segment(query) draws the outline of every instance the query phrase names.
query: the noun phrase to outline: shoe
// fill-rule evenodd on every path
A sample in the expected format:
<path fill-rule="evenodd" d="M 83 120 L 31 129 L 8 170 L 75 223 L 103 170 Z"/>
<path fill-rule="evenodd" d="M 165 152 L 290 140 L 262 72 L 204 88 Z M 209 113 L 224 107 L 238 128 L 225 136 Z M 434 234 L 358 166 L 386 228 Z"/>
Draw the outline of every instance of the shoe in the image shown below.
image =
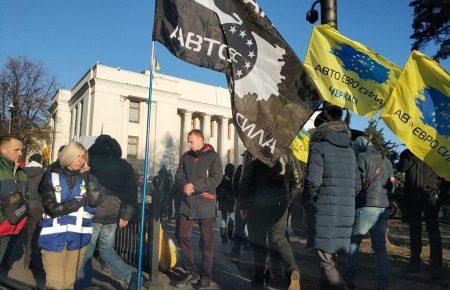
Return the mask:
<path fill-rule="evenodd" d="M 203 290 L 209 289 L 210 285 L 210 280 L 208 279 L 200 279 L 195 283 L 193 283 L 191 284 L 194 289 Z"/>
<path fill-rule="evenodd" d="M 177 288 L 184 288 L 189 286 L 190 287 L 192 283 L 194 283 L 198 281 L 199 280 L 197 275 L 195 275 L 188 273 L 182 280 L 178 281 L 177 282 L 175 286 Z"/>
<path fill-rule="evenodd" d="M 290 284 L 288 288 L 288 290 L 300 290 L 300 275 L 298 271 L 293 271 L 290 278 Z"/>
<path fill-rule="evenodd" d="M 431 272 L 430 279 L 431 280 L 435 280 L 442 279 L 444 275 L 444 269 L 441 267 L 434 267 Z"/>
<path fill-rule="evenodd" d="M 421 271 L 421 263 L 417 263 L 413 262 L 413 263 L 410 262 L 407 266 L 403 268 L 402 272 L 404 273 L 402 274 L 408 274 L 417 273 Z"/>
<path fill-rule="evenodd" d="M 266 289 L 266 284 L 263 277 L 255 277 L 250 281 L 250 285 L 251 289 L 259 290 Z"/>
<path fill-rule="evenodd" d="M 234 251 L 227 253 L 225 253 L 225 257 L 227 257 L 230 261 L 235 262 L 239 262 L 241 257 L 241 254 L 240 253 L 232 252 Z"/>

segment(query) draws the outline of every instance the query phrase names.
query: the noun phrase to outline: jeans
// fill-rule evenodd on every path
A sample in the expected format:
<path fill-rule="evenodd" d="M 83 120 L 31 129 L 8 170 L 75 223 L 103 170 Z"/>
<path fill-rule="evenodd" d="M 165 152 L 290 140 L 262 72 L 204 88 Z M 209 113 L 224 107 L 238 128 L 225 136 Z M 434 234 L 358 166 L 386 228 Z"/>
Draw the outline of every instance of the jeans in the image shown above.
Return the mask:
<path fill-rule="evenodd" d="M 425 201 L 425 202 L 413 204 L 407 208 L 409 217 L 410 241 L 411 256 L 410 263 L 420 263 L 421 259 L 420 257 L 422 250 L 422 211 L 424 214 L 424 219 L 430 243 L 430 263 L 433 268 L 438 268 L 442 267 L 442 241 L 440 232 L 438 219 L 439 207 L 431 204 Z"/>
<path fill-rule="evenodd" d="M 126 263 L 124 261 L 116 252 L 114 248 L 117 224 L 105 224 L 93 223 L 93 234 L 90 242 L 87 246 L 87 249 L 82 267 L 78 276 L 81 283 L 86 284 L 84 283 L 90 284 L 90 273 L 92 273 L 92 259 L 95 248 L 98 242 L 98 249 L 100 258 L 111 271 L 114 275 L 123 280 L 129 282 L 135 269 Z"/>
<path fill-rule="evenodd" d="M 371 207 L 363 207 L 356 210 L 355 220 L 351 240 L 350 251 L 348 257 L 348 263 L 344 275 L 347 284 L 354 285 L 356 268 L 358 262 L 359 250 L 360 245 L 363 238 L 368 232 L 370 233 L 372 248 L 374 251 L 377 258 L 378 277 L 378 289 L 388 289 L 389 285 L 389 258 L 386 247 L 385 240 L 387 225 L 388 213 L 385 208 Z"/>
<path fill-rule="evenodd" d="M 196 220 L 189 219 L 182 215 L 178 215 L 178 223 L 177 234 L 180 245 L 181 259 L 182 264 L 186 271 L 195 276 L 200 276 L 194 259 L 194 255 L 192 247 L 192 232 L 194 224 Z M 212 274 L 213 251 L 214 245 L 213 246 L 214 238 L 214 218 L 202 219 L 197 220 L 200 226 L 201 240 L 203 243 L 202 266 L 201 279 L 206 280 L 211 280 Z"/>
<path fill-rule="evenodd" d="M 248 222 L 250 243 L 252 243 L 255 263 L 255 278 L 259 279 L 263 277 L 266 264 L 267 253 L 269 254 L 272 261 L 281 261 L 285 266 L 285 268 L 289 274 L 295 271 L 299 271 L 292 249 L 286 237 L 288 208 L 284 205 L 277 205 L 272 208 L 256 208 L 254 207 L 249 210 Z M 268 246 L 267 248 L 266 241 L 268 238 Z"/>

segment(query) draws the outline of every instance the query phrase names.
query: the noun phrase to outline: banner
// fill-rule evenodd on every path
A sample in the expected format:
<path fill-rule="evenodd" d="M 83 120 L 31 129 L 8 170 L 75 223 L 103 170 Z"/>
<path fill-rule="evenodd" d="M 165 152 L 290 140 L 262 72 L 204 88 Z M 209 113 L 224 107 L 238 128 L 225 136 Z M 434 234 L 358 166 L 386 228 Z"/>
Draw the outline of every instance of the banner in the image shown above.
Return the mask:
<path fill-rule="evenodd" d="M 308 132 L 302 128 L 290 145 L 290 148 L 297 159 L 305 163 L 307 162 L 308 158 L 309 146 L 310 136 Z"/>
<path fill-rule="evenodd" d="M 401 72 L 400 68 L 363 45 L 342 35 L 329 25 L 321 25 L 314 28 L 305 60 L 305 67 L 315 82 L 325 100 L 338 106 L 346 108 L 366 118 L 372 118 L 377 112 L 383 108 L 392 91 Z"/>
<path fill-rule="evenodd" d="M 387 125 L 406 145 L 412 153 L 429 165 L 439 175 L 450 181 L 450 74 L 435 61 L 417 51 L 413 51 L 381 116 Z"/>
<path fill-rule="evenodd" d="M 157 0 L 153 39 L 165 45 L 172 54 L 189 63 L 226 73 L 230 91 L 234 125 L 245 147 L 257 158 L 269 165 L 274 165 L 290 144 L 298 132 L 310 117 L 322 101 L 320 94 L 314 83 L 305 71 L 303 65 L 269 20 L 256 2 L 252 0 L 231 0 L 225 1 L 203 0 Z"/>

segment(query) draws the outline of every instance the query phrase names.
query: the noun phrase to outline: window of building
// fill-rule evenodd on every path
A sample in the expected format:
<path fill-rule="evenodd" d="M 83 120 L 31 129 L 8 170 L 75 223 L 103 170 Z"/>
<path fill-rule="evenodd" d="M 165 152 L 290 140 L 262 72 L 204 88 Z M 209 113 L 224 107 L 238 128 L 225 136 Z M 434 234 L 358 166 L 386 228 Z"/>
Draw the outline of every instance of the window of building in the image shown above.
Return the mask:
<path fill-rule="evenodd" d="M 138 123 L 139 123 L 140 104 L 140 102 L 138 101 L 134 101 L 130 100 L 129 115 L 129 122 Z"/>
<path fill-rule="evenodd" d="M 76 106 L 74 110 L 75 119 L 74 128 L 74 132 L 73 137 L 78 136 L 79 131 L 78 122 L 79 113 L 78 115 L 78 109 Z"/>
<path fill-rule="evenodd" d="M 75 120 L 75 109 L 72 109 L 71 112 L 70 129 L 70 139 L 72 139 L 74 135 L 75 123 L 74 124 Z"/>
<path fill-rule="evenodd" d="M 231 140 L 232 138 L 232 130 L 233 126 L 232 122 L 229 121 L 228 124 L 228 140 Z"/>
<path fill-rule="evenodd" d="M 231 163 L 232 154 L 231 149 L 228 149 L 227 152 L 227 163 Z"/>
<path fill-rule="evenodd" d="M 133 159 L 137 159 L 138 153 L 138 146 L 139 138 L 135 136 L 128 136 L 128 143 L 127 154 L 127 158 Z"/>

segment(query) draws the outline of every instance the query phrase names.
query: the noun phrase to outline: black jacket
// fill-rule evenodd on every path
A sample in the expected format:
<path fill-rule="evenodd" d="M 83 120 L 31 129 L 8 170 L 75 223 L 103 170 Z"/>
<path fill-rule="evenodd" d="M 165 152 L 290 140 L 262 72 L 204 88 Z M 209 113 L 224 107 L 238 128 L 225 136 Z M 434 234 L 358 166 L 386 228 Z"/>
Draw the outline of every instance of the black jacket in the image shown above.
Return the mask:
<path fill-rule="evenodd" d="M 301 162 L 295 158 L 291 150 L 287 149 L 286 153 L 279 159 L 273 167 L 270 167 L 254 157 L 247 151 L 245 152 L 242 167 L 242 172 L 240 177 L 239 190 L 239 205 L 241 210 L 247 210 L 250 208 L 270 208 L 277 205 L 281 205 L 289 207 L 296 196 L 300 194 L 303 174 Z"/>
<path fill-rule="evenodd" d="M 56 161 L 52 166 L 48 168 L 39 185 L 39 191 L 42 197 L 42 202 L 44 210 L 50 217 L 54 218 L 66 215 L 76 211 L 86 203 L 91 207 L 95 207 L 101 203 L 105 199 L 104 189 L 93 175 L 89 174 L 80 174 L 79 171 L 72 171 L 61 167 Z M 55 194 L 55 190 L 48 175 L 54 172 L 64 176 L 71 190 L 79 178 L 83 178 L 86 184 L 86 198 L 78 200 L 74 199 L 64 202 L 58 203 Z"/>
<path fill-rule="evenodd" d="M 101 135 L 96 140 L 94 144 L 89 148 L 89 157 L 90 173 L 96 176 L 100 183 L 105 188 L 106 198 L 97 208 L 93 221 L 96 223 L 107 224 L 117 223 L 119 219 L 130 220 L 135 212 L 135 206 L 137 203 L 137 177 L 133 170 L 132 166 L 125 160 L 121 158 L 122 152 L 119 143 L 114 139 L 107 135 Z"/>
<path fill-rule="evenodd" d="M 387 208 L 389 205 L 388 194 L 392 188 L 392 183 L 390 179 L 394 177 L 392 164 L 386 156 L 382 163 L 381 163 L 382 155 L 373 146 L 369 145 L 366 151 L 362 152 L 357 155 L 357 159 L 361 180 L 361 184 L 364 184 L 369 177 L 376 171 L 377 167 L 381 164 L 381 168 L 380 173 L 375 176 L 367 186 L 367 190 L 362 190 L 357 194 L 356 203 L 356 208 L 365 207 L 376 207 Z"/>
<path fill-rule="evenodd" d="M 305 180 L 305 184 L 302 199 L 308 212 L 308 236 L 307 245 L 316 249 L 320 249 L 328 253 L 336 253 L 343 250 L 348 252 L 355 214 L 355 196 L 361 189 L 361 183 L 355 153 L 350 146 L 351 136 L 349 128 L 341 121 L 325 123 L 316 128 L 311 138 Z"/>
<path fill-rule="evenodd" d="M 178 194 L 180 195 L 179 214 L 183 215 L 190 219 L 203 219 L 216 217 L 216 188 L 221 182 L 223 170 L 219 154 L 215 152 L 212 146 L 207 143 L 201 150 L 194 152 L 190 150 L 182 155 L 176 175 L 176 185 Z M 195 188 L 195 192 L 192 196 L 188 197 L 184 195 L 183 190 L 184 186 L 189 183 L 193 183 Z"/>
<path fill-rule="evenodd" d="M 447 190 L 442 188 L 446 183 L 442 181 L 442 178 L 437 175 L 429 166 L 415 156 L 410 150 L 406 149 L 401 153 L 399 162 L 397 166 L 398 171 L 405 173 L 405 182 L 404 186 L 405 202 L 410 203 L 424 202 L 429 202 L 433 204 L 436 204 L 439 198 L 440 193 Z"/>
<path fill-rule="evenodd" d="M 233 212 L 234 210 L 235 202 L 235 198 L 233 194 L 232 185 L 232 181 L 228 176 L 224 175 L 223 176 L 222 180 L 216 190 L 217 192 L 217 197 L 219 205 L 219 210 L 223 212 Z"/>
<path fill-rule="evenodd" d="M 43 168 L 41 164 L 34 161 L 29 163 L 26 167 L 23 168 L 25 173 L 26 173 L 28 178 L 27 191 L 27 199 L 29 203 L 29 207 L 35 209 L 43 210 L 41 193 L 39 193 L 38 188 L 41 181 L 45 172 L 45 168 Z"/>

